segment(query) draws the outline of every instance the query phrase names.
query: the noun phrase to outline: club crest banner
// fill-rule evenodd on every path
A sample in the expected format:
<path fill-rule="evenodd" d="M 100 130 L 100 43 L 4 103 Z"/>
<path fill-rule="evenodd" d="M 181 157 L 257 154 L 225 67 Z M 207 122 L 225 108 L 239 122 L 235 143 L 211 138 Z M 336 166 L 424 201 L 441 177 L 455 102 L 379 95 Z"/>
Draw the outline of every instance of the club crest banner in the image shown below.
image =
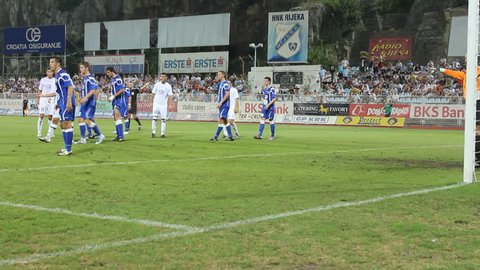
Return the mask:
<path fill-rule="evenodd" d="M 308 54 L 308 11 L 295 11 L 291 12 L 275 12 L 269 13 L 268 30 L 268 52 L 267 61 L 270 63 L 306 63 Z"/>

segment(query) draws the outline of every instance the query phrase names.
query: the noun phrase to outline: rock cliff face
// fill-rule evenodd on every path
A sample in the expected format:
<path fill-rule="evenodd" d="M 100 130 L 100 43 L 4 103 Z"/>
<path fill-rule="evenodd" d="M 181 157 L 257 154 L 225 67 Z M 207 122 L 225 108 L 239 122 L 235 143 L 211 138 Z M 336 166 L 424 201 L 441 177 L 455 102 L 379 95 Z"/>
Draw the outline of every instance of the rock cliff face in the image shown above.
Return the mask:
<path fill-rule="evenodd" d="M 346 57 L 354 64 L 360 64 L 359 52 L 368 50 L 370 38 L 389 37 L 412 37 L 414 41 L 413 46 L 413 61 L 422 65 L 431 60 L 437 60 L 447 56 L 451 19 L 455 16 L 467 16 L 467 0 L 415 0 L 408 11 L 380 14 L 373 9 L 373 0 L 358 0 L 362 14 L 361 19 L 357 24 L 362 25 L 363 30 L 357 31 L 347 38 L 338 35 L 343 32 L 339 25 L 334 23 L 335 17 L 330 16 L 330 11 L 323 5 L 319 4 L 310 9 L 311 21 L 309 25 L 313 28 L 311 38 L 313 44 L 321 42 L 335 43 L 335 50 L 337 54 L 334 58 L 340 59 Z M 322 16 L 324 18 L 319 21 L 318 16 Z"/>
<path fill-rule="evenodd" d="M 367 7 L 374 1 L 368 0 L 358 0 L 362 9 L 362 21 L 357 22 L 364 25 L 364 30 L 355 32 L 351 37 L 340 37 L 341 27 L 325 5 L 305 0 L 280 0 L 276 1 L 236 0 L 227 1 L 199 0 L 119 0 L 112 1 L 97 0 L 0 0 L 0 27 L 51 24 L 67 24 L 68 53 L 83 49 L 83 26 L 85 22 L 153 18 L 231 12 L 231 44 L 228 48 L 232 59 L 254 53 L 247 47 L 250 42 L 267 42 L 268 12 L 283 11 L 299 6 L 309 7 L 310 11 L 310 46 L 317 46 L 320 42 L 337 43 L 336 58 L 349 57 L 352 63 L 356 63 L 360 51 L 368 49 L 368 40 L 373 37 L 403 35 L 414 36 L 414 61 L 424 63 L 430 59 L 437 59 L 446 55 L 448 44 L 449 25 L 452 16 L 466 15 L 467 0 L 415 0 L 409 12 L 379 15 Z M 266 50 L 258 50 L 258 60 L 265 62 Z"/>

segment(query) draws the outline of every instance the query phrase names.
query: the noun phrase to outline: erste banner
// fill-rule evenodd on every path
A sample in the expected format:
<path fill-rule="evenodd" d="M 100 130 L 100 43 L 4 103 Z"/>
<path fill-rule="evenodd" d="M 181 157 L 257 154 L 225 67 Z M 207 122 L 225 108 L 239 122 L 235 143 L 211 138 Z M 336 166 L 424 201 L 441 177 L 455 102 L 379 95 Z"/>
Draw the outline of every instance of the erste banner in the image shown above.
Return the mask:
<path fill-rule="evenodd" d="M 184 53 L 177 53 L 161 54 L 160 57 L 161 68 L 161 72 L 170 73 L 209 73 L 221 71 L 228 71 L 228 63 L 229 51 L 220 51 L 216 52 Z"/>

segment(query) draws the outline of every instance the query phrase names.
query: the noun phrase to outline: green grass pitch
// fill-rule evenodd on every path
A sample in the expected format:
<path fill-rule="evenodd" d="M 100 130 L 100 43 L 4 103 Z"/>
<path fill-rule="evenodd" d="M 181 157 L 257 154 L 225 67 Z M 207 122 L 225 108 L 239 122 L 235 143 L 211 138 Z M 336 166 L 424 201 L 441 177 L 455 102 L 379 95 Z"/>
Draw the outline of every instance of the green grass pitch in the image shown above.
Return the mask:
<path fill-rule="evenodd" d="M 390 195 L 459 184 L 462 179 L 463 135 L 461 131 L 277 125 L 277 140 L 253 140 L 258 124 L 238 124 L 242 138 L 233 142 L 207 142 L 216 130 L 216 123 L 186 122 L 168 122 L 166 139 L 150 139 L 150 121 L 143 120 L 144 130 L 136 131 L 136 123 L 132 122 L 132 131 L 122 143 L 112 142 L 113 120 L 97 120 L 107 139 L 104 144 L 73 145 L 73 156 L 59 157 L 54 153 L 63 147 L 62 133 L 58 130 L 52 144 L 41 143 L 36 137 L 36 117 L 2 117 L 0 137 L 0 269 L 478 269 L 480 262 L 480 185 L 474 184 L 420 194 L 395 198 Z M 75 140 L 79 137 L 78 124 L 75 124 Z M 268 125 L 265 129 L 267 137 L 270 131 Z M 324 206 L 323 211 L 311 209 Z M 353 205 L 336 207 L 349 202 Z M 365 201 L 376 198 L 380 201 Z"/>

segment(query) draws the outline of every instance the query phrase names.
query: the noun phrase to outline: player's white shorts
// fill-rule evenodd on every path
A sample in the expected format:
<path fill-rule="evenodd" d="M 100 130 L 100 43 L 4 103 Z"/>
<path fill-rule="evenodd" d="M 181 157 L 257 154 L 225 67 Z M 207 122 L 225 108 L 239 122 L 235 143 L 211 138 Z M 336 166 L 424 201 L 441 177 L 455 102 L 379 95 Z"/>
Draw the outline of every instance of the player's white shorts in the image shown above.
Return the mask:
<path fill-rule="evenodd" d="M 39 103 L 39 113 L 41 114 L 50 115 L 54 115 L 55 111 L 55 104 L 56 106 L 55 100 L 53 97 L 49 98 L 41 97 Z"/>
<path fill-rule="evenodd" d="M 162 119 L 167 119 L 167 112 L 168 114 L 167 106 L 154 106 L 153 109 L 152 117 L 156 117 Z"/>
<path fill-rule="evenodd" d="M 227 119 L 230 119 L 235 120 L 235 114 L 234 110 L 229 110 L 228 113 Z"/>

